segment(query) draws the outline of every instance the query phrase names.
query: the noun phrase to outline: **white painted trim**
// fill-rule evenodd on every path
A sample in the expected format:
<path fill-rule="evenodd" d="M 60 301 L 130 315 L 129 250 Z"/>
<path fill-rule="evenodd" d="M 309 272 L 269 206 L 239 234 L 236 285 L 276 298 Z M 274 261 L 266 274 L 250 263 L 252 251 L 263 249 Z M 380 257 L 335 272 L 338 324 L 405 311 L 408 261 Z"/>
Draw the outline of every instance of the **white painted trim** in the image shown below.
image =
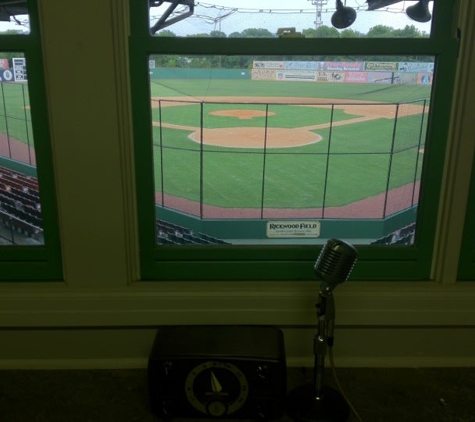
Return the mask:
<path fill-rule="evenodd" d="M 52 286 L 44 285 L 40 288 L 14 287 L 10 289 L 0 284 L 0 327 L 34 327 L 101 326 L 105 327 L 124 326 L 150 326 L 162 324 L 268 324 L 292 326 L 312 326 L 315 322 L 315 308 L 319 284 L 314 282 L 280 283 L 276 282 L 208 283 L 137 283 L 128 288 L 118 289 L 70 289 L 66 286 Z M 338 323 L 342 325 L 359 326 L 475 326 L 475 283 L 459 283 L 452 285 L 443 285 L 430 282 L 348 282 L 335 290 Z"/>
<path fill-rule="evenodd" d="M 435 241 L 433 267 L 434 279 L 446 284 L 452 284 L 456 282 L 460 249 L 464 231 L 466 207 L 469 189 L 470 177 L 474 154 L 475 140 L 473 134 L 475 130 L 475 121 L 469 112 L 475 99 L 475 82 L 472 76 L 475 71 L 475 60 L 473 39 L 475 35 L 475 6 L 472 1 L 464 0 L 461 3 L 458 26 L 462 35 L 458 62 L 458 66 L 453 99 L 451 123 L 449 133 L 449 139 L 446 156 L 443 177 L 442 191 L 439 205 L 438 226 Z"/>

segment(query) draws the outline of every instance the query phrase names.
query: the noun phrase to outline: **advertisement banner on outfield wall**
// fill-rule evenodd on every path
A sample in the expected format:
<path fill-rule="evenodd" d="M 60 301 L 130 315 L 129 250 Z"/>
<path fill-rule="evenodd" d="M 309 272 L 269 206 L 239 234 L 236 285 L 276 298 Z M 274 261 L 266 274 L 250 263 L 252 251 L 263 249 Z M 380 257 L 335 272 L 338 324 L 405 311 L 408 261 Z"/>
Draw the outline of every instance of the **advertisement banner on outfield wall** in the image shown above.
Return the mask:
<path fill-rule="evenodd" d="M 345 74 L 344 72 L 332 71 L 318 71 L 317 74 L 317 82 L 337 82 L 344 83 L 345 81 Z"/>
<path fill-rule="evenodd" d="M 398 69 L 398 63 L 396 62 L 365 62 L 364 70 L 369 71 L 397 71 Z"/>
<path fill-rule="evenodd" d="M 282 61 L 253 61 L 253 68 L 256 69 L 284 69 L 284 62 Z"/>
<path fill-rule="evenodd" d="M 393 80 L 393 73 L 391 72 L 367 72 L 367 81 L 368 83 L 381 84 L 391 84 Z"/>
<path fill-rule="evenodd" d="M 4 59 L 0 59 L 0 69 L 8 69 L 10 68 L 8 59 L 2 58 Z"/>
<path fill-rule="evenodd" d="M 345 72 L 345 83 L 367 83 L 367 76 L 368 72 Z"/>
<path fill-rule="evenodd" d="M 13 82 L 14 80 L 14 76 L 12 71 L 8 69 L 0 69 L 0 82 Z"/>
<path fill-rule="evenodd" d="M 362 71 L 364 67 L 364 63 L 362 62 L 323 62 L 323 68 L 320 70 L 333 71 Z"/>
<path fill-rule="evenodd" d="M 315 71 L 320 69 L 320 65 L 319 62 L 311 61 L 288 61 L 284 62 L 284 69 L 287 70 L 311 70 Z"/>
<path fill-rule="evenodd" d="M 399 72 L 404 72 L 421 73 L 432 72 L 433 74 L 434 68 L 434 63 L 430 62 L 421 63 L 419 62 L 399 62 L 398 67 Z"/>
<path fill-rule="evenodd" d="M 276 70 L 268 69 L 252 69 L 251 72 L 251 79 L 254 80 L 258 80 L 275 81 L 276 79 Z"/>
<path fill-rule="evenodd" d="M 422 85 L 432 85 L 433 74 L 431 73 L 419 73 L 417 76 L 417 84 Z"/>
<path fill-rule="evenodd" d="M 316 81 L 316 71 L 295 70 L 293 71 L 276 71 L 277 80 L 282 81 Z"/>

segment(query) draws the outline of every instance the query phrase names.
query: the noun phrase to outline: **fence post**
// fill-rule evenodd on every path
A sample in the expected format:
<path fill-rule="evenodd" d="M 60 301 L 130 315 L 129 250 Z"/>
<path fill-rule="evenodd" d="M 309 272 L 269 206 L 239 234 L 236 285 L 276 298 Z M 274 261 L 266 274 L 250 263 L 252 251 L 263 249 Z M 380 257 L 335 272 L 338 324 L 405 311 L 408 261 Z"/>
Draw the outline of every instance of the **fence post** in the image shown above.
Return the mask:
<path fill-rule="evenodd" d="M 386 216 L 387 210 L 388 195 L 391 175 L 392 168 L 392 164 L 396 135 L 397 123 L 398 119 L 399 107 L 400 103 L 396 104 L 396 108 L 394 124 L 393 128 L 392 141 L 390 155 L 390 159 L 389 163 L 387 181 L 386 186 L 385 199 L 383 211 L 383 220 Z"/>
<path fill-rule="evenodd" d="M 264 203 L 265 187 L 266 165 L 267 142 L 268 126 L 268 119 L 269 103 L 266 103 L 265 123 L 264 142 L 263 166 L 262 177 L 261 201 L 261 214 L 260 218 L 263 219 L 264 217 Z"/>
<path fill-rule="evenodd" d="M 7 142 L 9 153 L 9 158 L 13 159 L 11 152 L 10 138 L 9 134 L 8 119 L 6 105 L 4 89 L 4 84 L 2 81 L 1 83 L 2 98 L 4 113 L 5 120 L 5 124 L 7 135 Z"/>
<path fill-rule="evenodd" d="M 161 196 L 162 206 L 165 206 L 164 187 L 164 169 L 163 162 L 164 164 L 163 155 L 163 142 L 162 121 L 162 100 L 159 100 L 159 133 L 160 161 L 160 165 L 161 187 L 160 185 L 161 192 Z"/>
<path fill-rule="evenodd" d="M 204 131 L 203 127 L 204 121 L 204 103 L 202 100 L 200 103 L 200 219 L 203 219 L 203 195 L 203 165 L 204 161 L 203 152 L 204 154 L 203 147 L 203 143 Z"/>
<path fill-rule="evenodd" d="M 28 125 L 27 113 L 25 95 L 25 86 L 26 85 L 22 84 L 22 90 L 23 106 L 25 118 L 25 123 L 27 142 L 28 150 L 29 164 L 32 165 L 31 153 L 30 140 Z"/>
<path fill-rule="evenodd" d="M 418 148 L 416 158 L 416 163 L 414 177 L 413 189 L 411 202 L 411 206 L 415 205 L 414 204 L 415 191 L 416 187 L 418 167 L 419 165 L 419 161 L 421 146 L 423 135 L 423 129 L 425 118 L 425 113 L 426 109 L 427 99 L 423 99 L 423 109 L 419 135 Z"/>
<path fill-rule="evenodd" d="M 335 104 L 332 104 L 331 108 L 330 121 L 329 134 L 327 152 L 327 157 L 325 174 L 324 189 L 323 193 L 322 210 L 322 217 L 320 218 L 324 219 L 325 215 L 326 196 L 327 192 L 327 185 L 329 169 L 330 154 L 332 135 L 334 112 Z"/>

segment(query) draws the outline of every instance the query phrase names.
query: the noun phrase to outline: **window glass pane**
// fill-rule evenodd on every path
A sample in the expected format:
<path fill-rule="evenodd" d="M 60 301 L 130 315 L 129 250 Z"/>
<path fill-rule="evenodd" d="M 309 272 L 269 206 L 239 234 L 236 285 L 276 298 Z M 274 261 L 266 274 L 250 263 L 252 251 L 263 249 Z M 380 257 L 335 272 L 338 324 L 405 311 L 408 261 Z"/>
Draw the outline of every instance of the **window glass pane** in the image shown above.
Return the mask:
<path fill-rule="evenodd" d="M 414 242 L 415 222 L 434 71 L 434 57 L 394 57 L 392 62 L 374 57 L 346 57 L 344 62 L 334 57 L 283 57 L 270 59 L 245 56 L 202 56 L 154 55 L 149 57 L 151 66 L 150 73 L 157 224 L 157 242 L 181 244 L 223 242 L 234 244 L 285 244 L 322 243 L 323 239 L 338 236 L 342 220 L 350 221 L 353 235 L 362 244 L 408 245 Z M 321 221 L 325 219 L 325 231 L 320 233 Z"/>
<path fill-rule="evenodd" d="M 27 1 L 17 0 L 0 0 L 0 35 L 7 34 L 28 34 L 30 31 L 29 17 Z"/>
<path fill-rule="evenodd" d="M 200 37 L 256 38 L 291 37 L 344 37 L 413 38 L 426 37 L 431 34 L 431 22 L 433 1 L 372 0 L 345 0 L 339 5 L 335 0 L 295 0 L 287 4 L 270 0 L 211 0 L 207 2 L 195 2 L 191 0 L 182 0 L 178 2 L 151 0 L 149 13 L 151 34 L 161 36 Z"/>
<path fill-rule="evenodd" d="M 36 168 L 35 150 L 31 120 L 26 63 L 22 53 L 0 53 L 0 76 L 1 80 L 0 85 L 0 240 L 1 244 L 38 245 L 44 244 L 41 207 Z"/>

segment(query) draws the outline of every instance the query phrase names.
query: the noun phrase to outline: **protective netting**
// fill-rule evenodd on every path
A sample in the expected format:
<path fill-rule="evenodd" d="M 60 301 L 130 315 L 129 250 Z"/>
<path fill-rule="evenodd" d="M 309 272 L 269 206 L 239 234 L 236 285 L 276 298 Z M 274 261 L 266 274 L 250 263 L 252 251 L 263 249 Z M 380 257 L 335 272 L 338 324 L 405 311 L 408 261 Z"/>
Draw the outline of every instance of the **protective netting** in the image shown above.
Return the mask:
<path fill-rule="evenodd" d="M 244 37 L 249 38 L 287 36 L 323 37 L 356 36 L 387 37 L 402 37 L 411 38 L 425 36 L 431 33 L 431 22 L 420 22 L 410 18 L 407 14 L 407 8 L 416 5 L 415 1 L 379 1 L 373 10 L 367 10 L 377 0 L 347 0 L 346 5 L 356 13 L 356 20 L 347 27 L 336 29 L 332 20 L 337 9 L 334 0 L 295 0 L 289 3 L 262 0 L 250 1 L 222 0 L 211 0 L 207 2 L 194 2 L 190 0 L 183 0 L 176 6 L 164 0 L 159 7 L 150 7 L 150 25 L 152 29 L 159 20 L 163 21 L 159 28 L 155 27 L 152 33 L 160 35 L 229 37 Z M 429 16 L 432 10 L 432 2 L 429 2 Z"/>
<path fill-rule="evenodd" d="M 205 218 L 305 218 L 380 219 L 417 205 L 427 124 L 428 100 L 421 100 L 404 103 L 385 104 L 345 102 L 334 103 L 309 101 L 300 103 L 272 103 L 265 99 L 260 103 L 179 101 L 169 100 L 153 100 L 154 118 L 154 148 L 156 204 Z M 314 137 L 304 146 L 303 132 Z M 229 119 L 234 119 L 234 126 L 228 127 Z M 256 118 L 248 117 L 251 111 Z"/>

